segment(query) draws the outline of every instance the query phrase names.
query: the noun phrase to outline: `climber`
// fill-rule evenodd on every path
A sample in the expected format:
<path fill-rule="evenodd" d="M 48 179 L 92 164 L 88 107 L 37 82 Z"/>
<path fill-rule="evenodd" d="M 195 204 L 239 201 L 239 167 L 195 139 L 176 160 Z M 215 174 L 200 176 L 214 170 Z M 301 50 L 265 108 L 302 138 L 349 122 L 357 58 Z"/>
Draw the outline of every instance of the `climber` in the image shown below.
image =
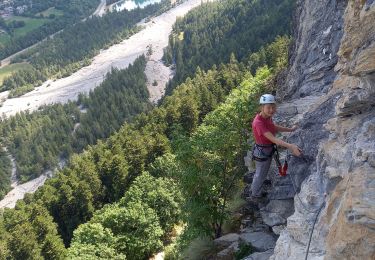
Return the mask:
<path fill-rule="evenodd" d="M 265 94 L 260 97 L 259 105 L 260 103 L 260 112 L 255 117 L 252 123 L 252 129 L 255 142 L 253 150 L 253 160 L 255 160 L 256 169 L 251 187 L 252 192 L 251 201 L 258 202 L 262 197 L 261 188 L 267 176 L 271 163 L 273 154 L 277 148 L 276 145 L 282 146 L 290 150 L 293 155 L 301 157 L 302 151 L 297 145 L 288 143 L 274 136 L 278 132 L 292 132 L 296 130 L 297 126 L 290 128 L 284 127 L 273 123 L 272 118 L 276 111 L 276 104 L 275 97 L 270 94 Z"/>

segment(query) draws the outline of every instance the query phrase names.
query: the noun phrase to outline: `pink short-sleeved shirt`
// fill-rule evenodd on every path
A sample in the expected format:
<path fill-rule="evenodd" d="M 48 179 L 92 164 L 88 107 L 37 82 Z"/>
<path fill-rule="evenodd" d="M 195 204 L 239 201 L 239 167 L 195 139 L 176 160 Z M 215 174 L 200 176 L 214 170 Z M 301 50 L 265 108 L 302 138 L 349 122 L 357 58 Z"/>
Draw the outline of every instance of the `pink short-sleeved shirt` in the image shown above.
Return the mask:
<path fill-rule="evenodd" d="M 272 118 L 265 118 L 263 117 L 259 114 L 257 114 L 254 119 L 252 123 L 252 129 L 254 138 L 256 143 L 262 145 L 269 144 L 273 144 L 271 141 L 264 136 L 264 133 L 269 132 L 271 132 L 274 136 L 277 132 L 276 127 L 272 120 Z"/>

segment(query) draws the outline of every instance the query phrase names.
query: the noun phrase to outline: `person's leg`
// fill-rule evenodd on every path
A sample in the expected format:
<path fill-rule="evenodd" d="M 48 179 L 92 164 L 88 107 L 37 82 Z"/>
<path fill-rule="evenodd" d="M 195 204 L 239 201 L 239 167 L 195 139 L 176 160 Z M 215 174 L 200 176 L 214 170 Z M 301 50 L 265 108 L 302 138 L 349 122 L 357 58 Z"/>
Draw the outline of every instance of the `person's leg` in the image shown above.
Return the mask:
<path fill-rule="evenodd" d="M 254 175 L 252 185 L 251 184 L 252 196 L 255 197 L 260 197 L 261 195 L 261 190 L 263 183 L 267 177 L 268 172 L 272 161 L 272 158 L 267 159 L 269 160 L 263 161 L 255 161 L 256 169 L 256 171 Z"/>

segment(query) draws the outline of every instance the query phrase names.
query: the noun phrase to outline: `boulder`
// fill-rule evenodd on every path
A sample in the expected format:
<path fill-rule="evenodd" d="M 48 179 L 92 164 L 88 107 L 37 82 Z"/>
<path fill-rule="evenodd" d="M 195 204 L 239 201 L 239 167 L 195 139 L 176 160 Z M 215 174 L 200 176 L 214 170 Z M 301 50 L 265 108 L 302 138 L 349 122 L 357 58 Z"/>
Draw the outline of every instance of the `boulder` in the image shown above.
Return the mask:
<path fill-rule="evenodd" d="M 234 242 L 228 247 L 216 254 L 216 260 L 233 260 L 234 258 L 234 253 L 238 251 L 239 247 L 239 243 L 238 242 Z"/>
<path fill-rule="evenodd" d="M 243 259 L 244 260 L 268 260 L 273 254 L 273 249 L 269 249 L 271 250 L 268 250 L 264 252 L 257 252 L 250 255 Z"/>
<path fill-rule="evenodd" d="M 237 242 L 239 238 L 239 234 L 234 233 L 230 233 L 214 240 L 214 244 L 219 248 L 222 249 L 227 247 L 231 245 L 235 242 Z"/>
<path fill-rule="evenodd" d="M 258 251 L 263 252 L 274 248 L 276 243 L 276 239 L 272 234 L 264 232 L 251 232 L 249 233 L 244 233 L 240 235 L 240 242 L 242 242 L 246 244 L 250 244 L 253 247 Z"/>
<path fill-rule="evenodd" d="M 286 200 L 272 200 L 268 203 L 266 207 L 261 209 L 261 215 L 265 224 L 272 227 L 277 225 L 286 224 L 286 218 L 293 214 L 294 210 L 294 200 L 292 199 L 288 199 Z"/>
<path fill-rule="evenodd" d="M 279 226 L 274 226 L 273 225 L 272 230 L 276 235 L 280 235 L 281 233 L 286 227 L 285 225 L 277 225 Z"/>
<path fill-rule="evenodd" d="M 258 232 L 268 232 L 270 231 L 270 227 L 268 225 L 262 224 L 255 224 L 251 226 L 247 226 L 246 228 L 241 229 L 241 233 L 245 233 Z"/>

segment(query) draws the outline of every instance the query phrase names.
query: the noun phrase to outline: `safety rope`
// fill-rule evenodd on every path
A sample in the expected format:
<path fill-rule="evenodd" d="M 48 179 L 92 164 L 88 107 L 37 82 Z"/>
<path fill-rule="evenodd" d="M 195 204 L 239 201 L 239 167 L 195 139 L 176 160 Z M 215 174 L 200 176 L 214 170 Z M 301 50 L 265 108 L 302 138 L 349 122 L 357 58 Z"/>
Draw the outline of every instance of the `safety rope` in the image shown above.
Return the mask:
<path fill-rule="evenodd" d="M 293 188 L 296 196 L 300 202 L 303 208 L 308 212 L 314 214 L 316 214 L 312 227 L 309 237 L 309 241 L 308 241 L 306 253 L 305 258 L 305 260 L 309 259 L 308 258 L 309 251 L 313 233 L 314 231 L 315 225 L 317 221 L 319 215 L 325 204 L 325 201 L 323 201 L 318 210 L 314 211 L 309 210 L 305 205 L 297 192 L 296 186 L 292 177 L 291 178 L 291 174 L 287 174 L 289 177 L 292 183 Z"/>
<path fill-rule="evenodd" d="M 312 236 L 314 231 L 315 225 L 317 221 L 319 215 L 321 211 L 322 210 L 325 203 L 326 202 L 323 202 L 318 211 L 315 217 L 315 220 L 314 220 L 312 228 L 310 234 L 307 248 L 305 258 L 305 260 L 309 259 L 308 258 L 309 251 L 312 238 Z"/>
<path fill-rule="evenodd" d="M 290 173 L 286 175 L 288 175 L 292 183 L 292 184 L 295 194 L 300 202 L 303 208 L 308 212 L 314 214 L 316 214 L 315 217 L 311 230 L 308 241 L 307 248 L 305 256 L 305 260 L 307 260 L 310 248 L 312 237 L 318 217 L 325 204 L 325 202 L 324 200 L 318 209 L 319 210 L 313 211 L 309 210 L 305 205 L 297 192 L 297 189 L 293 179 Z M 287 152 L 286 158 L 287 160 L 288 156 L 292 156 L 289 153 L 289 149 Z M 289 142 L 290 133 L 287 139 Z"/>

